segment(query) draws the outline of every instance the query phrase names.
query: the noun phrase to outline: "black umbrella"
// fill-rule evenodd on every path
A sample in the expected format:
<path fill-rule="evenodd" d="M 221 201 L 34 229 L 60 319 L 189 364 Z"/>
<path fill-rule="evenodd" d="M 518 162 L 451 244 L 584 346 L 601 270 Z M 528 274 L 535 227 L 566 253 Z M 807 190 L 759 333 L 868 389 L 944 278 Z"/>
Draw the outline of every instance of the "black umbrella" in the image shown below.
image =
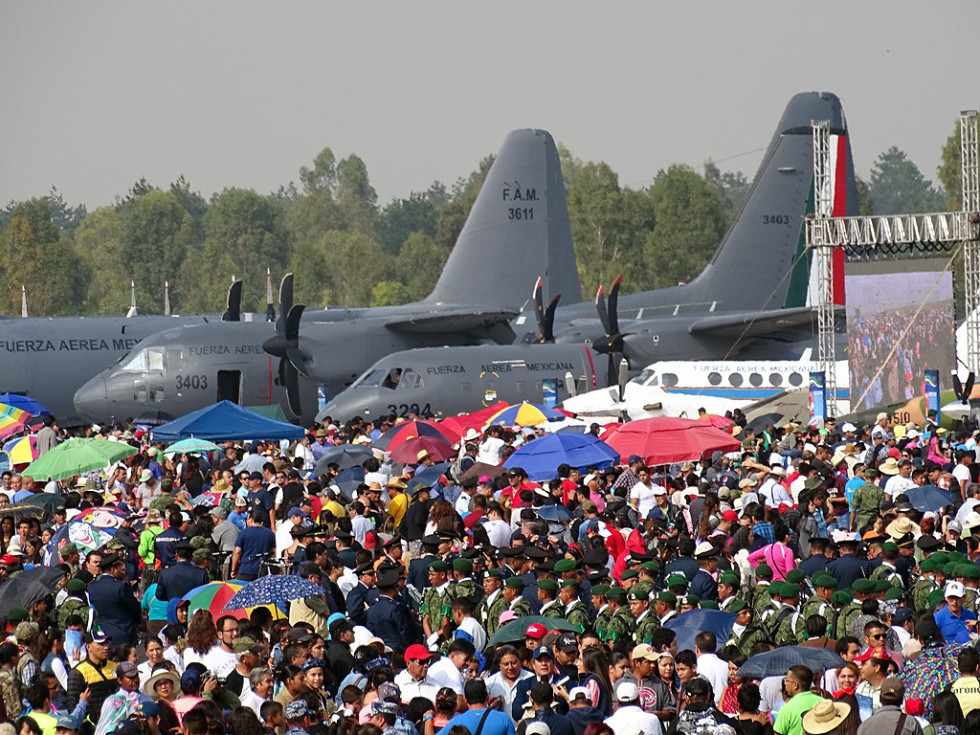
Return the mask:
<path fill-rule="evenodd" d="M 16 504 L 7 506 L 0 508 L 0 516 L 12 516 L 16 522 L 23 518 L 36 519 L 40 521 L 44 518 L 45 512 L 44 508 L 34 504 L 23 502 Z"/>
<path fill-rule="evenodd" d="M 459 483 L 472 479 L 479 479 L 480 476 L 487 475 L 496 483 L 502 477 L 506 477 L 508 472 L 507 468 L 480 462 L 476 462 L 458 478 L 456 478 Z"/>
<path fill-rule="evenodd" d="M 738 671 L 738 677 L 745 679 L 760 679 L 770 676 L 778 676 L 785 675 L 789 668 L 795 665 L 803 665 L 815 672 L 842 667 L 846 663 L 835 651 L 822 647 L 784 646 L 770 651 L 754 655 L 747 660 Z"/>
<path fill-rule="evenodd" d="M 772 412 L 760 415 L 756 417 L 747 423 L 745 429 L 750 429 L 757 433 L 775 426 L 784 419 L 784 414 Z"/>
<path fill-rule="evenodd" d="M 342 469 L 361 466 L 364 461 L 374 456 L 372 450 L 365 445 L 343 444 L 327 450 L 316 463 L 315 472 L 318 476 L 326 474 L 328 464 L 336 462 Z"/>
<path fill-rule="evenodd" d="M 44 492 L 37 492 L 25 498 L 21 503 L 39 507 L 44 511 L 44 521 L 52 519 L 55 508 L 64 507 L 64 499 L 59 494 Z"/>
<path fill-rule="evenodd" d="M 15 607 L 29 608 L 29 606 L 49 595 L 54 593 L 56 585 L 65 574 L 61 568 L 54 566 L 38 566 L 16 574 L 0 586 L 0 616 L 5 616 Z"/>

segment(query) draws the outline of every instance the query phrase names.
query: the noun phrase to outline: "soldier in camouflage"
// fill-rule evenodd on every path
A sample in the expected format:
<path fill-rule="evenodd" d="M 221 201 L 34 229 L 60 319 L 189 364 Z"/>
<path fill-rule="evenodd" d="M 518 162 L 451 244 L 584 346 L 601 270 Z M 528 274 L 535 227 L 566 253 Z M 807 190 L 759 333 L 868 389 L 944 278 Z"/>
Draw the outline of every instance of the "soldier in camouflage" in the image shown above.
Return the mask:
<path fill-rule="evenodd" d="M 755 589 L 752 596 L 751 605 L 758 619 L 764 611 L 771 603 L 770 590 L 773 574 L 772 570 L 766 563 L 760 563 L 756 568 L 755 572 L 757 580 Z"/>
<path fill-rule="evenodd" d="M 775 645 L 797 645 L 805 639 L 805 621 L 796 608 L 799 601 L 800 591 L 799 585 L 783 581 L 777 581 L 770 584 L 770 594 L 773 601 L 768 613 L 762 620 L 762 624 Z"/>
<path fill-rule="evenodd" d="M 941 588 L 941 583 L 937 580 L 937 576 L 941 578 L 942 573 L 933 557 L 928 557 L 918 564 L 920 575 L 912 585 L 911 596 L 912 607 L 916 612 L 926 608 L 926 599 L 930 592 Z"/>
<path fill-rule="evenodd" d="M 490 638 L 498 629 L 500 616 L 507 607 L 507 602 L 503 596 L 502 589 L 502 572 L 498 569 L 489 569 L 483 579 L 483 586 L 484 596 L 480 603 L 478 619 L 486 631 Z"/>
<path fill-rule="evenodd" d="M 628 594 L 628 604 L 631 615 L 635 621 L 636 627 L 634 637 L 636 644 L 649 644 L 654 632 L 661 627 L 660 621 L 656 614 L 650 607 L 650 588 L 645 584 L 637 584 Z"/>
<path fill-rule="evenodd" d="M 898 545 L 893 541 L 889 540 L 882 543 L 882 563 L 872 573 L 870 577 L 873 581 L 886 580 L 890 586 L 896 587 L 904 589 L 904 581 L 897 569 L 896 564 L 899 554 Z"/>
<path fill-rule="evenodd" d="M 834 631 L 837 613 L 832 604 L 832 596 L 837 586 L 837 580 L 827 572 L 819 572 L 811 579 L 816 592 L 804 602 L 801 609 L 801 615 L 804 621 L 812 615 L 821 615 L 828 621 L 828 631 Z"/>
<path fill-rule="evenodd" d="M 735 602 L 740 599 L 738 595 L 740 584 L 739 575 L 735 572 L 729 571 L 721 574 L 718 581 L 718 609 L 725 612 L 731 612 L 731 605 Z"/>
<path fill-rule="evenodd" d="M 601 640 L 605 641 L 609 622 L 613 612 L 610 608 L 607 599 L 607 593 L 610 588 L 606 585 L 593 585 L 592 589 L 593 605 L 597 612 L 595 619 L 594 628 Z"/>
<path fill-rule="evenodd" d="M 513 576 L 508 578 L 504 584 L 503 592 L 503 596 L 506 602 L 505 610 L 513 611 L 519 617 L 528 616 L 533 614 L 530 604 L 522 595 L 525 585 L 521 577 Z"/>
<path fill-rule="evenodd" d="M 473 568 L 472 560 L 461 557 L 452 560 L 452 567 L 453 581 L 451 585 L 451 599 L 454 600 L 460 597 L 467 597 L 473 602 L 475 606 L 479 604 L 483 592 L 472 578 Z"/>
<path fill-rule="evenodd" d="M 605 640 L 613 649 L 625 652 L 633 646 L 633 638 L 636 622 L 630 612 L 626 597 L 626 590 L 618 586 L 608 588 L 607 596 L 612 613 L 607 626 Z"/>
<path fill-rule="evenodd" d="M 855 579 L 851 589 L 854 600 L 842 608 L 838 614 L 837 623 L 835 634 L 837 638 L 849 635 L 854 622 L 861 616 L 861 603 L 874 591 L 874 582 L 866 578 Z"/>
<path fill-rule="evenodd" d="M 554 579 L 546 578 L 538 579 L 538 599 L 541 604 L 540 615 L 547 618 L 564 619 L 564 606 L 558 598 L 558 584 Z"/>
<path fill-rule="evenodd" d="M 419 612 L 422 619 L 424 632 L 427 638 L 434 633 L 442 633 L 451 617 L 451 607 L 452 599 L 448 574 L 449 567 L 447 563 L 441 560 L 435 560 L 429 564 L 429 575 L 430 587 L 425 590 Z"/>
<path fill-rule="evenodd" d="M 737 615 L 728 644 L 737 647 L 746 657 L 751 657 L 755 651 L 755 647 L 760 643 L 769 641 L 769 637 L 763 628 L 753 620 L 755 611 L 742 600 L 737 600 L 730 605 L 729 612 L 737 613 Z"/>

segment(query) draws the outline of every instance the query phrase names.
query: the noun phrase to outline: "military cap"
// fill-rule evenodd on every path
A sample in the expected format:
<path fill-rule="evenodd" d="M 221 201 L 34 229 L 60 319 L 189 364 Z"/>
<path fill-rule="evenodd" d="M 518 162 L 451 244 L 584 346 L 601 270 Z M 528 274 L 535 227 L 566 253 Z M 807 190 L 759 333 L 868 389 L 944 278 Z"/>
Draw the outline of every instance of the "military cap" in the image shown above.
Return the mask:
<path fill-rule="evenodd" d="M 195 550 L 192 555 L 192 560 L 196 562 L 208 560 L 210 556 L 210 551 L 207 549 L 201 548 Z"/>
<path fill-rule="evenodd" d="M 725 584 L 733 587 L 738 586 L 740 582 L 738 574 L 734 572 L 724 572 L 719 578 L 719 583 Z"/>
<path fill-rule="evenodd" d="M 80 579 L 76 578 L 72 578 L 67 585 L 67 589 L 69 593 L 78 593 L 86 591 L 86 585 L 84 581 Z"/>
<path fill-rule="evenodd" d="M 679 604 L 686 605 L 694 607 L 699 607 L 701 602 L 697 596 L 693 594 L 689 594 L 679 599 Z"/>
<path fill-rule="evenodd" d="M 801 584 L 805 581 L 806 577 L 805 573 L 802 570 L 795 568 L 788 571 L 784 576 L 784 581 L 797 585 Z"/>
<path fill-rule="evenodd" d="M 546 559 L 535 565 L 534 569 L 538 574 L 543 573 L 554 574 L 554 561 Z"/>
<path fill-rule="evenodd" d="M 547 556 L 547 552 L 543 549 L 533 544 L 529 544 L 523 549 L 523 554 L 530 559 L 541 560 L 545 559 Z"/>
<path fill-rule="evenodd" d="M 620 597 L 624 597 L 626 594 L 626 590 L 618 585 L 610 585 L 605 595 L 610 598 Z"/>
<path fill-rule="evenodd" d="M 749 608 L 745 600 L 737 599 L 728 606 L 727 612 L 736 613 Z"/>
<path fill-rule="evenodd" d="M 439 560 L 435 560 L 429 564 L 429 571 L 439 572 L 443 573 L 449 571 L 449 565 L 445 561 Z"/>
<path fill-rule="evenodd" d="M 500 578 L 504 577 L 502 571 L 498 568 L 492 568 L 485 571 L 485 576 L 489 577 Z"/>
<path fill-rule="evenodd" d="M 875 586 L 873 581 L 867 578 L 862 577 L 855 580 L 852 585 L 852 591 L 865 594 L 872 592 Z"/>
<path fill-rule="evenodd" d="M 557 573 L 566 573 L 572 571 L 576 568 L 576 561 L 569 559 L 559 559 L 554 564 L 554 571 Z"/>
<path fill-rule="evenodd" d="M 629 601 L 649 601 L 649 591 L 639 585 L 635 585 L 628 591 L 627 597 Z"/>
<path fill-rule="evenodd" d="M 784 582 L 782 586 L 782 592 L 781 597 L 789 599 L 790 598 L 798 597 L 801 592 L 799 584 L 788 582 Z"/>
<path fill-rule="evenodd" d="M 9 623 L 16 623 L 29 619 L 29 611 L 22 607 L 15 607 L 10 609 L 7 615 L 7 619 Z"/>
<path fill-rule="evenodd" d="M 455 571 L 468 574 L 473 572 L 473 564 L 471 560 L 466 558 L 459 557 L 454 559 L 452 564 L 454 572 Z"/>
<path fill-rule="evenodd" d="M 891 587 L 891 583 L 886 579 L 879 579 L 874 581 L 874 592 L 885 592 Z"/>
<path fill-rule="evenodd" d="M 190 546 L 194 549 L 206 548 L 209 543 L 209 539 L 202 536 L 193 536 L 189 542 Z"/>
<path fill-rule="evenodd" d="M 441 541 L 440 537 L 435 534 L 431 534 L 424 536 L 421 540 L 422 545 L 428 547 L 437 547 L 440 545 Z"/>
<path fill-rule="evenodd" d="M 572 578 L 564 580 L 560 583 L 560 588 L 573 588 L 577 589 L 581 587 L 577 579 Z"/>
<path fill-rule="evenodd" d="M 608 589 L 608 585 L 600 584 L 596 585 L 592 585 L 591 590 L 591 595 L 602 596 L 606 596 Z"/>
<path fill-rule="evenodd" d="M 638 577 L 638 572 L 634 569 L 627 569 L 621 574 L 620 579 L 625 580 L 634 578 Z"/>
<path fill-rule="evenodd" d="M 546 578 L 542 578 L 537 581 L 537 586 L 541 589 L 552 592 L 556 592 L 558 589 L 558 585 L 556 581 L 552 579 Z"/>
<path fill-rule="evenodd" d="M 505 582 L 505 586 L 510 588 L 523 590 L 525 586 L 524 580 L 520 577 L 514 576 L 510 576 Z"/>
<path fill-rule="evenodd" d="M 919 565 L 920 571 L 924 573 L 936 571 L 938 564 L 933 557 L 926 557 Z"/>
<path fill-rule="evenodd" d="M 882 545 L 882 551 L 897 552 L 898 550 L 898 545 L 893 541 L 885 541 Z"/>
<path fill-rule="evenodd" d="M 926 597 L 926 609 L 933 610 L 945 601 L 943 589 L 932 590 Z"/>
<path fill-rule="evenodd" d="M 812 580 L 815 587 L 822 587 L 831 589 L 835 589 L 838 585 L 837 579 L 828 573 L 822 572 L 815 575 Z"/>
<path fill-rule="evenodd" d="M 675 573 L 669 575 L 666 580 L 666 586 L 669 587 L 680 586 L 687 587 L 689 583 L 688 579 L 685 574 Z"/>
<path fill-rule="evenodd" d="M 14 631 L 15 638 L 20 643 L 26 643 L 34 640 L 39 635 L 40 631 L 39 626 L 35 623 L 26 621 L 18 623 Z"/>
<path fill-rule="evenodd" d="M 831 594 L 831 603 L 840 607 L 850 604 L 854 600 L 853 596 L 846 590 L 837 590 Z"/>
<path fill-rule="evenodd" d="M 980 579 L 980 567 L 977 567 L 976 564 L 964 564 L 962 572 L 960 576 L 970 579 Z"/>
<path fill-rule="evenodd" d="M 706 600 L 699 603 L 700 609 L 705 609 L 718 610 L 719 606 L 718 602 L 713 600 Z"/>
<path fill-rule="evenodd" d="M 764 563 L 760 563 L 756 568 L 756 577 L 758 578 L 771 580 L 773 576 L 773 570 L 768 565 Z"/>
<path fill-rule="evenodd" d="M 605 547 L 590 547 L 585 553 L 583 558 L 584 562 L 587 566 L 600 566 L 605 565 L 608 560 L 609 556 L 608 552 Z"/>
<path fill-rule="evenodd" d="M 938 565 L 942 565 L 946 563 L 950 560 L 949 553 L 944 551 L 940 551 L 930 555 L 928 558 L 934 561 Z"/>
<path fill-rule="evenodd" d="M 878 478 L 879 474 L 877 470 L 873 468 L 865 468 L 865 477 L 868 479 L 873 479 Z"/>
<path fill-rule="evenodd" d="M 928 552 L 939 548 L 940 544 L 939 540 L 930 535 L 922 535 L 915 544 L 924 552 Z"/>
<path fill-rule="evenodd" d="M 901 599 L 904 593 L 902 589 L 898 587 L 889 587 L 886 593 L 885 598 L 887 600 L 897 600 Z"/>
<path fill-rule="evenodd" d="M 118 554 L 113 553 L 111 554 L 106 554 L 103 558 L 100 563 L 100 569 L 110 569 L 122 560 Z"/>
<path fill-rule="evenodd" d="M 668 590 L 663 591 L 659 592 L 656 598 L 657 602 L 663 602 L 667 604 L 677 604 L 677 596 L 672 592 Z"/>
<path fill-rule="evenodd" d="M 768 588 L 768 591 L 771 597 L 783 597 L 783 586 L 784 582 L 781 580 L 776 580 L 771 582 Z"/>
<path fill-rule="evenodd" d="M 78 549 L 74 543 L 69 542 L 62 547 L 59 553 L 61 558 L 65 559 L 69 558 L 72 554 L 79 553 Z"/>
<path fill-rule="evenodd" d="M 942 569 L 945 576 L 949 577 L 953 577 L 957 576 L 959 563 L 955 560 L 951 560 L 942 565 Z"/>
<path fill-rule="evenodd" d="M 656 574 L 659 570 L 659 565 L 654 561 L 648 561 L 643 563 L 640 567 L 641 569 Z"/>

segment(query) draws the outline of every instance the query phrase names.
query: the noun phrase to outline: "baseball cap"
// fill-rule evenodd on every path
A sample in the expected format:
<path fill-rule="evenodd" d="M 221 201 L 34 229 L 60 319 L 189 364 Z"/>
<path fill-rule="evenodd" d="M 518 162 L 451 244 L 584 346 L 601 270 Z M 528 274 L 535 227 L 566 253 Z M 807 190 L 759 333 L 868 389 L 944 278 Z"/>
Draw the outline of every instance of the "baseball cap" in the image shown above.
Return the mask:
<path fill-rule="evenodd" d="M 589 695 L 588 691 L 585 687 L 577 686 L 572 688 L 569 692 L 569 699 L 574 700 L 580 698 L 589 699 Z"/>
<path fill-rule="evenodd" d="M 873 658 L 883 660 L 887 660 L 890 658 L 884 647 L 869 647 L 866 651 L 856 656 L 854 660 L 858 662 L 864 662 Z"/>
<path fill-rule="evenodd" d="M 965 597 L 965 589 L 963 584 L 959 582 L 954 581 L 946 584 L 944 592 L 944 597 Z"/>
<path fill-rule="evenodd" d="M 401 697 L 400 687 L 392 682 L 384 682 L 378 686 L 378 696 L 380 700 L 387 702 L 399 702 Z"/>
<path fill-rule="evenodd" d="M 248 480 L 264 480 L 264 477 L 261 472 L 254 471 L 249 474 Z"/>
<path fill-rule="evenodd" d="M 305 512 L 302 508 L 295 506 L 289 509 L 287 513 L 287 517 L 294 516 L 301 516 L 304 518 L 308 518 L 309 514 Z"/>
<path fill-rule="evenodd" d="M 535 639 L 542 639 L 547 633 L 547 627 L 541 623 L 534 623 L 529 625 L 525 633 L 525 636 Z"/>
<path fill-rule="evenodd" d="M 136 665 L 130 661 L 123 661 L 117 665 L 115 673 L 117 678 L 124 677 L 134 677 L 139 675 L 138 669 Z"/>
<path fill-rule="evenodd" d="M 647 644 L 639 644 L 632 649 L 630 660 L 645 659 L 653 661 L 659 659 L 659 654 L 655 651 L 651 645 Z"/>
<path fill-rule="evenodd" d="M 887 695 L 904 696 L 905 690 L 905 685 L 901 680 L 895 677 L 887 677 L 882 683 L 880 689 L 880 695 Z"/>
<path fill-rule="evenodd" d="M 551 647 L 542 645 L 536 648 L 531 656 L 535 660 L 545 656 L 554 659 L 554 657 Z"/>
<path fill-rule="evenodd" d="M 551 731 L 548 725 L 542 721 L 529 721 L 525 731 L 526 735 L 551 735 Z"/>
<path fill-rule="evenodd" d="M 620 680 L 615 687 L 615 697 L 618 702 L 629 702 L 639 700 L 639 690 L 635 682 L 627 680 Z"/>
<path fill-rule="evenodd" d="M 404 657 L 406 661 L 413 660 L 424 661 L 432 658 L 432 654 L 421 644 L 413 644 L 406 649 Z"/>
<path fill-rule="evenodd" d="M 578 643 L 574 634 L 568 633 L 562 633 L 554 643 L 554 647 L 558 650 L 564 653 L 570 653 L 578 649 Z"/>

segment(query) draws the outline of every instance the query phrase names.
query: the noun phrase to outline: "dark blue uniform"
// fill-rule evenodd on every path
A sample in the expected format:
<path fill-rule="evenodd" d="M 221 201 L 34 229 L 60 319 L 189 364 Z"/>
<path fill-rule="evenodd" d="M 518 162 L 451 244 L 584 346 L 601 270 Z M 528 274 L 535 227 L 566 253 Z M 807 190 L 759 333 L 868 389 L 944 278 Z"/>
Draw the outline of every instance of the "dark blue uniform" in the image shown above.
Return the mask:
<path fill-rule="evenodd" d="M 680 573 L 685 575 L 689 582 L 693 580 L 699 569 L 698 564 L 692 557 L 680 557 L 666 564 L 663 571 L 664 579 L 674 573 Z"/>
<path fill-rule="evenodd" d="M 367 614 L 368 610 L 379 599 L 379 593 L 377 589 L 373 587 L 368 587 L 358 580 L 358 583 L 349 593 L 346 601 L 348 610 L 348 616 L 353 624 L 363 626 L 367 625 Z"/>
<path fill-rule="evenodd" d="M 832 560 L 824 554 L 816 554 L 805 559 L 798 565 L 800 569 L 807 577 L 811 577 L 819 571 L 826 570 L 829 564 Z"/>
<path fill-rule="evenodd" d="M 161 568 L 166 568 L 176 563 L 176 557 L 175 553 L 176 547 L 179 543 L 187 542 L 188 538 L 183 532 L 175 528 L 170 528 L 157 535 L 154 541 L 154 551 L 156 558 L 160 563 Z"/>
<path fill-rule="evenodd" d="M 194 566 L 190 561 L 182 560 L 170 567 L 161 571 L 155 596 L 162 601 L 168 601 L 175 598 L 181 598 L 188 592 L 196 587 L 207 584 L 211 581 L 207 570 Z"/>
<path fill-rule="evenodd" d="M 384 642 L 386 646 L 395 649 L 417 642 L 420 638 L 418 627 L 413 622 L 409 610 L 403 603 L 396 601 L 385 595 L 379 595 L 376 601 L 369 607 L 366 617 L 366 626 Z"/>
<path fill-rule="evenodd" d="M 697 596 L 699 600 L 718 600 L 717 584 L 708 572 L 700 568 L 689 586 L 689 593 Z"/>
<path fill-rule="evenodd" d="M 518 682 L 516 686 L 511 712 L 512 718 L 516 721 L 520 722 L 524 715 L 524 705 L 529 701 L 529 691 L 532 685 L 541 680 L 535 676 Z M 553 708 L 560 714 L 565 714 L 568 710 L 568 705 L 566 701 L 557 697 Z M 547 682 L 554 686 L 562 678 L 556 674 L 552 674 L 552 676 Z"/>
<path fill-rule="evenodd" d="M 851 588 L 855 580 L 861 578 L 869 576 L 871 571 L 866 560 L 859 559 L 855 554 L 845 554 L 827 564 L 827 571 L 837 580 L 839 589 Z"/>
<path fill-rule="evenodd" d="M 102 574 L 89 585 L 88 592 L 90 604 L 96 611 L 101 628 L 109 640 L 109 645 L 113 646 L 126 642 L 135 642 L 137 638 L 137 629 L 141 616 L 141 607 L 126 582 L 115 578 L 108 574 Z"/>
<path fill-rule="evenodd" d="M 438 558 L 435 554 L 427 553 L 422 556 L 410 561 L 407 576 L 407 583 L 411 585 L 420 592 L 423 591 L 429 587 L 428 572 L 428 568 L 429 564 Z"/>

